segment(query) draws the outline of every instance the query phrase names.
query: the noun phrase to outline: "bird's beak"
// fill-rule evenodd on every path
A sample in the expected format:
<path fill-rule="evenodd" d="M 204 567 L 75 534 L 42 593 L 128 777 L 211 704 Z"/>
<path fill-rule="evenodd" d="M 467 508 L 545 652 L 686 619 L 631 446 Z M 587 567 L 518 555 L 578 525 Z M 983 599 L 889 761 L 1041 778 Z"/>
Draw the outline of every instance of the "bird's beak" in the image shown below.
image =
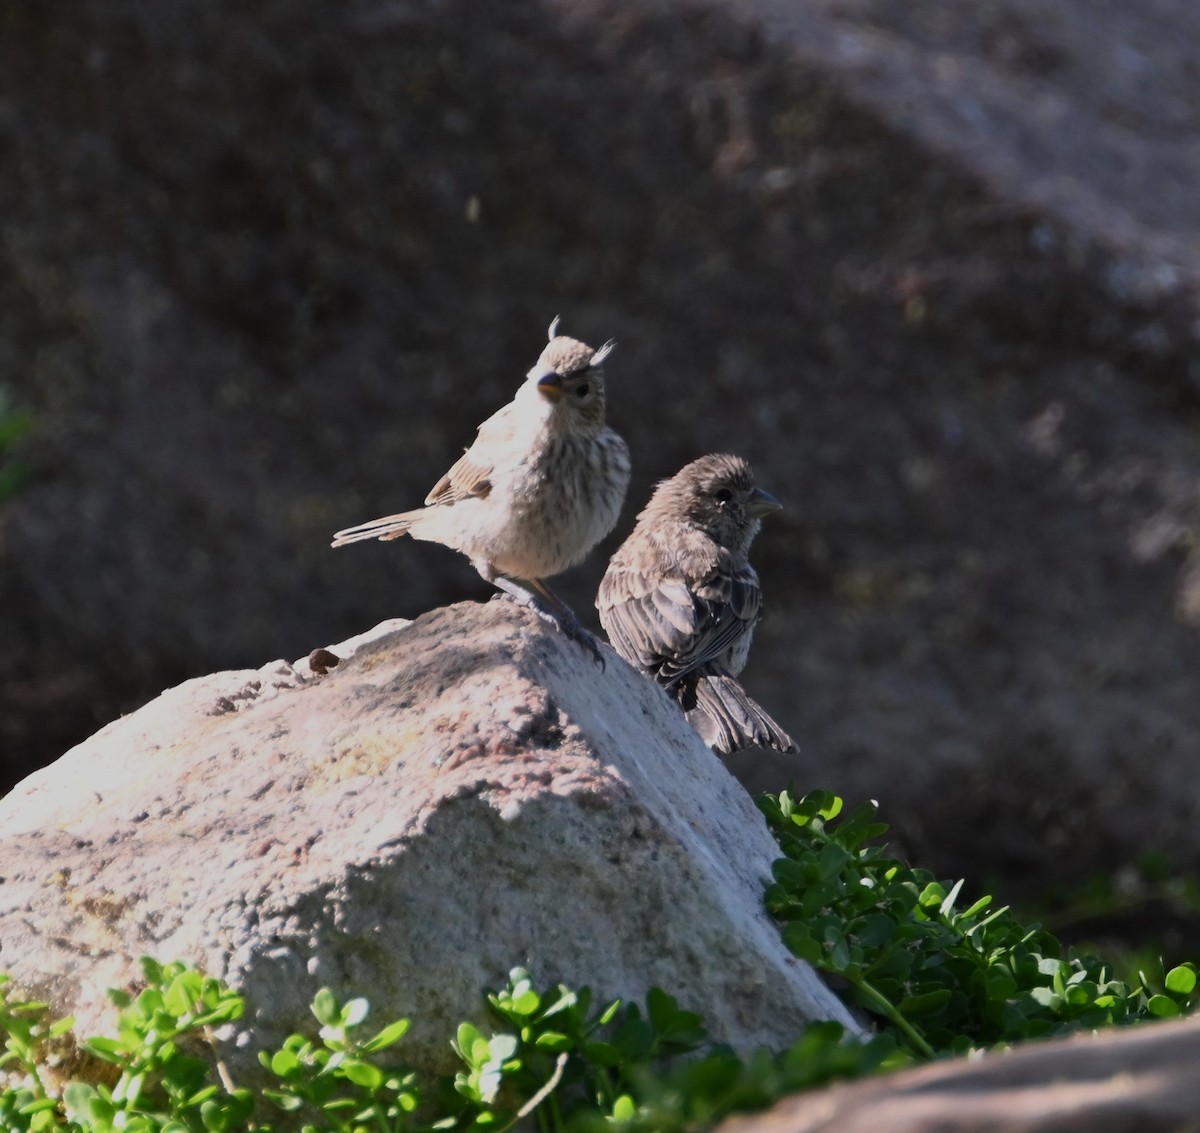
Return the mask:
<path fill-rule="evenodd" d="M 781 510 L 782 505 L 775 496 L 764 489 L 757 487 L 751 492 L 747 511 L 752 518 L 762 518 L 776 511 Z"/>
<path fill-rule="evenodd" d="M 537 380 L 537 388 L 539 393 L 549 401 L 556 402 L 562 397 L 565 391 L 562 376 L 554 371 L 549 371 Z"/>

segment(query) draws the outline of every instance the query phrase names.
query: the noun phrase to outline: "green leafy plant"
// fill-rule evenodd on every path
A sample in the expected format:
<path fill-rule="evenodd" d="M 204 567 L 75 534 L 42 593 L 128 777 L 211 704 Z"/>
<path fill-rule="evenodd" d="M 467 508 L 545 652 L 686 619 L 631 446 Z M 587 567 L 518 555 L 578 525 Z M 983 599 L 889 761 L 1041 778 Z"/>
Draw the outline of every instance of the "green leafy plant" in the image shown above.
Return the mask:
<path fill-rule="evenodd" d="M 209 1081 L 213 1061 L 188 1052 L 187 1045 L 208 1045 L 212 1026 L 233 1021 L 242 1014 L 243 1000 L 218 982 L 180 964 L 164 966 L 146 958 L 141 965 L 148 985 L 136 998 L 123 991 L 110 990 L 109 996 L 120 1009 L 117 1038 L 91 1038 L 78 1049 L 117 1068 L 113 1086 L 72 1080 L 59 1092 L 47 1083 L 41 1069 L 50 1063 L 50 1048 L 67 1040 L 73 1021 L 69 1018 L 47 1023 L 44 1002 L 10 1002 L 7 993 L 8 978 L 0 975 L 0 1029 L 6 1045 L 0 1068 L 23 1081 L 0 1092 L 0 1129 L 34 1133 L 52 1130 L 69 1130 L 84 1133 L 219 1133 L 241 1127 L 254 1105 L 249 1090 L 224 1090 Z"/>
<path fill-rule="evenodd" d="M 109 996 L 120 1009 L 116 1038 L 94 1037 L 82 1044 L 87 1053 L 118 1068 L 118 1077 L 114 1086 L 74 1081 L 64 1089 L 63 1100 L 68 1119 L 98 1133 L 149 1133 L 160 1130 L 222 1133 L 242 1125 L 253 1109 L 253 1097 L 247 1089 L 223 1088 L 211 1081 L 211 1028 L 235 1021 L 244 1013 L 244 1000 L 219 982 L 179 963 L 164 965 L 146 957 L 140 962 L 147 985 L 136 997 L 125 991 L 109 990 Z M 206 1047 L 207 1059 L 197 1052 Z"/>
<path fill-rule="evenodd" d="M 312 1128 L 348 1133 L 410 1129 L 508 1129 L 528 1120 L 541 1130 L 627 1129 L 629 1133 L 703 1128 L 728 1114 L 767 1106 L 785 1092 L 878 1069 L 894 1053 L 895 1043 L 882 1037 L 867 1043 L 847 1042 L 839 1024 L 810 1026 L 795 1046 L 779 1056 L 763 1050 L 746 1061 L 720 1046 L 697 1058 L 683 1058 L 701 1048 L 707 1036 L 699 1018 L 658 988 L 648 992 L 645 1008 L 615 1000 L 593 1009 L 591 991 L 562 985 L 540 992 L 527 970 L 516 968 L 503 989 L 486 997 L 496 1024 L 492 1029 L 462 1022 L 451 1044 L 464 1069 L 424 1092 L 409 1071 L 376 1069 L 371 1056 L 403 1035 L 403 1024 L 394 1024 L 362 1044 L 351 1033 L 366 1015 L 363 1001 L 355 1000 L 340 1008 L 329 992 L 321 992 L 313 1012 L 324 1019 L 321 1046 L 292 1035 L 281 1050 L 303 1053 L 296 1064 L 263 1054 L 262 1064 L 289 1081 L 286 1097 L 271 1089 L 266 1096 L 295 1110 L 303 1104 Z M 348 1052 L 348 1061 L 332 1066 L 339 1051 Z"/>
<path fill-rule="evenodd" d="M 707 1037 L 699 1016 L 681 1009 L 673 998 L 658 988 L 648 992 L 645 1014 L 635 1005 L 613 1001 L 592 1012 L 590 988 L 574 991 L 561 984 L 545 994 L 537 990 L 527 970 L 513 969 L 506 989 L 487 997 L 501 1027 L 489 1037 L 470 1024 L 460 1026 L 453 1046 L 467 1067 L 455 1077 L 455 1090 L 463 1100 L 459 1115 L 479 1124 L 492 1113 L 510 1123 L 539 1110 L 539 1126 L 561 1128 L 566 1116 L 586 1112 L 632 1116 L 638 1109 L 634 1095 L 637 1070 L 697 1049 Z"/>
<path fill-rule="evenodd" d="M 524 969 L 514 969 L 505 987 L 487 997 L 495 1028 L 462 1023 L 450 1043 L 464 1066 L 453 1078 L 421 1084 L 412 1070 L 392 1063 L 387 1052 L 404 1038 L 409 1022 L 397 1020 L 370 1034 L 363 1032 L 370 1006 L 360 997 L 341 1004 L 327 988 L 318 992 L 311 1007 L 320 1028 L 316 1039 L 293 1034 L 275 1051 L 262 1053 L 259 1060 L 276 1082 L 260 1094 L 235 1086 L 213 1050 L 211 1028 L 235 1021 L 245 1011 L 242 997 L 191 968 L 142 961 L 147 986 L 137 994 L 109 992 L 120 1011 L 116 1038 L 88 1038 L 79 1049 L 113 1066 L 114 1084 L 72 1080 L 60 1088 L 41 1074 L 50 1044 L 68 1039 L 72 1020 L 47 1023 L 45 1003 L 8 1001 L 0 980 L 0 1027 L 6 1043 L 0 1066 L 22 1080 L 0 1090 L 0 1129 L 17 1133 L 271 1133 L 270 1109 L 288 1114 L 286 1125 L 312 1133 L 426 1133 L 435 1130 L 505 1130 L 530 1121 L 540 1130 L 680 1131 L 701 1128 L 731 1113 L 764 1106 L 792 1090 L 877 1069 L 895 1053 L 895 1044 L 884 1036 L 868 1043 L 846 1042 L 838 1024 L 810 1026 L 792 1048 L 779 1055 L 764 1051 L 744 1060 L 722 1046 L 690 1058 L 707 1039 L 699 1018 L 659 989 L 650 991 L 644 1008 L 614 1000 L 593 1011 L 590 992 L 560 986 L 541 992 Z"/>
<path fill-rule="evenodd" d="M 73 1025 L 72 1017 L 49 1023 L 46 1018 L 47 1004 L 36 1001 L 11 1001 L 8 996 L 9 976 L 0 973 L 0 1035 L 4 1039 L 3 1051 L 0 1055 L 0 1073 L 16 1074 L 25 1080 L 0 1092 L 0 1129 L 21 1133 L 58 1128 L 56 1111 L 57 1101 L 48 1095 L 40 1069 L 53 1042 L 67 1033 Z"/>
<path fill-rule="evenodd" d="M 990 896 L 963 902 L 961 881 L 952 885 L 889 857 L 875 840 L 887 831 L 871 802 L 844 816 L 841 798 L 820 790 L 797 800 L 786 792 L 759 802 L 785 854 L 773 867 L 774 880 L 767 890 L 767 908 L 781 921 L 784 940 L 795 954 L 848 982 L 850 1000 L 881 1017 L 908 1051 L 925 1058 L 1073 1030 L 1184 1013 L 1195 1005 L 1195 968 L 1188 963 L 1165 973 L 1159 989 L 1143 976 L 1140 986 L 1116 979 L 1108 966 L 1088 955 L 1075 955 L 1038 927 L 1022 925 L 1007 907 L 992 908 Z"/>
<path fill-rule="evenodd" d="M 328 988 L 319 990 L 310 1008 L 320 1024 L 319 1040 L 315 1042 L 295 1033 L 274 1053 L 261 1052 L 260 1063 L 281 1081 L 279 1087 L 264 1090 L 264 1096 L 280 1109 L 291 1113 L 307 1109 L 311 1115 L 320 1114 L 324 1121 L 317 1128 L 347 1133 L 363 1128 L 383 1133 L 415 1128 L 409 1121 L 420 1100 L 414 1072 L 379 1065 L 376 1055 L 397 1043 L 410 1028 L 407 1020 L 394 1021 L 365 1040 L 355 1034 L 369 1014 L 369 1004 L 364 998 L 354 998 L 341 1006 Z"/>

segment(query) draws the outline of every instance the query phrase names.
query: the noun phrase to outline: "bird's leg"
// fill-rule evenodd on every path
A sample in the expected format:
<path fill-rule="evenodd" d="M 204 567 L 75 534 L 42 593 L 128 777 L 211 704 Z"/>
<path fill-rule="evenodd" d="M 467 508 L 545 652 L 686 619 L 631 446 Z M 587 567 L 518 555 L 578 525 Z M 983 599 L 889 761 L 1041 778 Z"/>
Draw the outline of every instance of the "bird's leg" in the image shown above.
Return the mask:
<path fill-rule="evenodd" d="M 488 580 L 512 599 L 534 610 L 540 617 L 553 623 L 570 639 L 587 649 L 598 664 L 604 669 L 605 662 L 598 643 L 594 635 L 582 625 L 574 611 L 543 583 L 537 580 L 525 580 L 497 574 Z"/>

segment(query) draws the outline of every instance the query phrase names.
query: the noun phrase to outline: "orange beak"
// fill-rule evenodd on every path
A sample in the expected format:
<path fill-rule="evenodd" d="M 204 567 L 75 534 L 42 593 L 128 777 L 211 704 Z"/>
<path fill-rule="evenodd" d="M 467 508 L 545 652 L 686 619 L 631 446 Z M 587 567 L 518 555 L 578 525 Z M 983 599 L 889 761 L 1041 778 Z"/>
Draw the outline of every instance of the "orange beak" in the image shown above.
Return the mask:
<path fill-rule="evenodd" d="M 548 400 L 556 403 L 565 393 L 562 377 L 556 371 L 550 371 L 540 378 L 537 383 L 538 392 Z"/>

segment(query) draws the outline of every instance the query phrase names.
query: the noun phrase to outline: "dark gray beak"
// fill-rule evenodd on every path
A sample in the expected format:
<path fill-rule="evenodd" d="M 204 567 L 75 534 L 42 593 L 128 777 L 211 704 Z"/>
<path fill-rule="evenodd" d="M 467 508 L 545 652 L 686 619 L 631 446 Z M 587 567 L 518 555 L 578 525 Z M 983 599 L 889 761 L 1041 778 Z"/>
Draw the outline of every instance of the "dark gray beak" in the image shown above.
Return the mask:
<path fill-rule="evenodd" d="M 774 495 L 764 489 L 756 487 L 750 495 L 747 511 L 752 518 L 762 518 L 774 512 L 782 509 L 782 505 Z"/>

